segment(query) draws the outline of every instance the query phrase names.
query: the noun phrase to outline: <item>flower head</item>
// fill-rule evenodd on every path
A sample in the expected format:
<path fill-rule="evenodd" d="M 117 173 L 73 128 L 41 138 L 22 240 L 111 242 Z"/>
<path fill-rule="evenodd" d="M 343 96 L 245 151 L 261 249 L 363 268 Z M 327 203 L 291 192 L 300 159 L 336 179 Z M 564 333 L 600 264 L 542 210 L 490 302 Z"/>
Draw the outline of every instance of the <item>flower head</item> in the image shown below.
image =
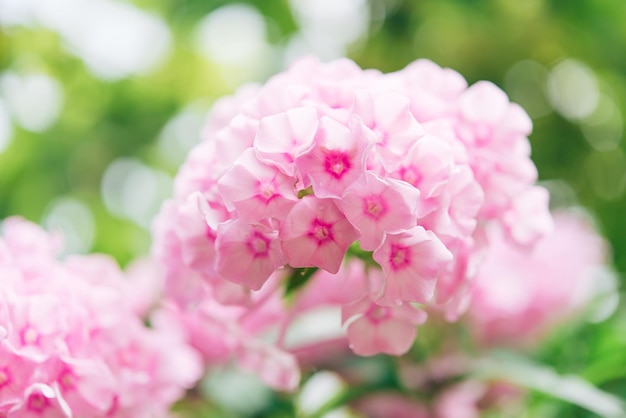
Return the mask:
<path fill-rule="evenodd" d="M 0 261 L 0 273 L 9 268 L 15 276 L 0 285 L 0 328 L 4 334 L 0 340 L 0 415 L 31 416 L 66 416 L 121 417 L 134 416 L 147 409 L 152 416 L 163 416 L 169 408 L 201 375 L 198 354 L 179 339 L 157 328 L 147 329 L 135 311 L 134 301 L 128 300 L 124 275 L 110 258 L 102 256 L 70 256 L 63 261 L 57 260 L 51 248 L 57 248 L 58 240 L 34 225 L 18 218 L 9 218 L 0 245 L 8 251 Z M 44 269 L 33 270 L 26 260 L 29 253 L 36 255 Z M 173 361 L 177 368 L 168 367 Z M 33 253 L 35 247 L 43 250 Z"/>
<path fill-rule="evenodd" d="M 497 228 L 520 248 L 529 249 L 551 230 L 547 192 L 537 185 L 527 137 L 531 130 L 530 118 L 493 83 L 480 82 L 470 87 L 458 73 L 422 59 L 391 75 L 365 69 L 345 59 L 324 64 L 308 56 L 295 62 L 289 69 L 269 79 L 264 85 L 244 88 L 232 98 L 218 102 L 204 130 L 203 141 L 194 148 L 177 176 L 175 197 L 165 204 L 156 224 L 154 252 L 166 268 L 166 292 L 183 319 L 194 310 L 202 312 L 193 320 L 195 330 L 205 326 L 229 336 L 229 344 L 216 344 L 223 353 L 248 359 L 250 367 L 260 372 L 286 353 L 285 336 L 297 318 L 323 306 L 341 310 L 351 318 L 347 331 L 355 353 L 403 353 L 410 347 L 424 313 L 413 306 L 418 303 L 446 311 L 446 319 L 455 320 L 467 309 L 472 282 L 486 254 L 493 250 L 486 231 Z M 258 321 L 259 326 L 248 329 L 249 319 L 269 307 L 269 297 L 279 332 L 273 346 L 248 355 L 271 321 Z M 283 378 L 265 377 L 279 387 Z M 238 337 L 249 342 L 244 346 L 234 342 Z M 354 286 L 353 292 L 346 291 L 346 282 Z M 281 297 L 296 303 L 280 304 Z"/>

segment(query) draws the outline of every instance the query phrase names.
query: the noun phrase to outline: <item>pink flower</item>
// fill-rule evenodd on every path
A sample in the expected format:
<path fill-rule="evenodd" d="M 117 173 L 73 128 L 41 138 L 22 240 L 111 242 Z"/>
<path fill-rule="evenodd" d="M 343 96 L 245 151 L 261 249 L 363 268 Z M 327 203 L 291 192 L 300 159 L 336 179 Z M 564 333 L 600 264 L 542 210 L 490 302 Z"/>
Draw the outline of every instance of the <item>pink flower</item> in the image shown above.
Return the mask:
<path fill-rule="evenodd" d="M 588 219 L 574 212 L 565 212 L 555 215 L 555 228 L 553 232 L 538 242 L 532 250 L 525 250 L 507 241 L 500 231 L 493 229 L 489 231 L 490 246 L 485 262 L 479 266 L 472 293 L 473 297 L 469 314 L 477 339 L 485 344 L 525 345 L 537 341 L 555 325 L 571 316 L 594 297 L 594 282 L 600 278 L 606 261 L 606 244 L 596 233 Z"/>
<path fill-rule="evenodd" d="M 504 92 L 490 82 L 479 82 L 469 88 L 458 97 L 458 120 L 455 124 L 455 130 L 458 138 L 467 148 L 472 169 L 477 180 L 483 189 L 485 201 L 480 214 L 482 218 L 503 222 L 518 238 L 521 245 L 529 245 L 541 237 L 541 233 L 546 233 L 545 225 L 549 224 L 547 212 L 547 198 L 540 203 L 536 192 L 526 192 L 537 178 L 537 171 L 530 158 L 530 146 L 527 136 L 531 133 L 532 125 L 527 114 L 518 106 L 509 102 Z M 533 211 L 542 212 L 541 221 L 534 223 L 535 234 L 522 238 L 520 230 L 513 231 L 510 224 L 503 220 L 505 213 L 512 211 L 512 206 L 534 206 Z M 531 202 L 524 204 L 524 194 Z"/>
<path fill-rule="evenodd" d="M 259 159 L 267 164 L 273 165 L 277 167 L 288 176 L 294 177 L 296 173 L 294 163 L 297 158 L 311 150 L 314 145 L 314 138 L 319 123 L 316 110 L 309 107 L 299 107 L 274 115 L 268 116 L 261 120 L 254 142 L 254 148 Z"/>
<path fill-rule="evenodd" d="M 381 306 L 375 303 L 368 295 L 351 304 L 344 305 L 342 309 L 342 322 L 347 325 L 347 335 L 352 349 L 357 355 L 368 356 L 383 353 L 394 355 L 401 355 L 407 352 L 413 344 L 417 331 L 416 326 L 423 323 L 427 316 L 425 312 L 417 309 L 408 304 L 396 306 Z"/>
<path fill-rule="evenodd" d="M 212 106 L 205 129 L 203 133 L 203 137 L 209 137 L 228 125 L 235 116 L 240 113 L 245 103 L 254 98 L 258 93 L 260 86 L 256 84 L 249 83 L 239 87 L 233 96 L 228 96 L 218 99 Z"/>
<path fill-rule="evenodd" d="M 455 100 L 467 87 L 467 83 L 462 75 L 451 69 L 447 68 L 443 69 L 436 64 L 426 59 L 419 59 L 408 65 L 403 70 L 389 74 L 387 78 L 393 88 L 406 92 L 411 100 L 411 111 L 418 121 L 425 122 L 448 116 L 453 113 Z"/>
<path fill-rule="evenodd" d="M 450 145 L 444 140 L 435 136 L 427 135 L 412 143 L 408 152 L 404 154 L 404 158 L 395 171 L 391 173 L 392 177 L 402 180 L 416 187 L 421 193 L 422 199 L 426 199 L 439 195 L 443 186 L 447 183 L 454 165 L 454 161 L 452 151 Z"/>
<path fill-rule="evenodd" d="M 367 151 L 371 143 L 365 135 L 363 126 L 356 120 L 352 120 L 349 126 L 340 123 L 328 117 L 321 117 L 319 128 L 315 137 L 315 145 L 310 152 L 304 154 L 296 160 L 296 165 L 304 181 L 304 185 L 312 184 L 315 195 L 321 198 L 333 197 L 340 198 L 347 187 L 359 181 L 365 170 L 364 163 L 367 155 Z"/>
<path fill-rule="evenodd" d="M 282 242 L 282 248 L 289 264 L 293 267 L 318 267 L 333 273 L 338 271 L 347 249 L 358 237 L 358 233 L 331 199 L 320 199 L 310 196 L 306 196 L 297 203 L 285 220 L 280 230 L 280 238 Z"/>
<path fill-rule="evenodd" d="M 356 185 L 347 190 L 340 203 L 345 215 L 353 226 L 362 234 L 359 240 L 362 250 L 371 251 L 379 247 L 387 233 L 393 233 L 408 229 L 416 224 L 416 211 L 419 198 L 419 191 L 407 183 L 391 179 L 384 179 L 367 171 L 363 185 Z"/>
<path fill-rule="evenodd" d="M 286 260 L 278 240 L 278 232 L 262 225 L 252 225 L 239 219 L 219 224 L 216 245 L 217 256 L 215 266 L 217 273 L 221 276 L 236 283 L 245 285 L 254 290 L 259 290 L 263 284 L 277 268 L 285 264 Z"/>
<path fill-rule="evenodd" d="M 237 366 L 254 373 L 268 385 L 277 390 L 290 391 L 295 389 L 299 381 L 300 371 L 294 355 L 273 342 L 273 338 L 268 337 L 268 331 L 287 316 L 281 298 L 283 294 L 282 288 L 276 288 L 282 275 L 274 274 L 260 291 L 254 292 L 247 305 L 228 305 L 220 303 L 214 298 L 205 297 L 198 306 L 181 308 L 168 302 L 153 315 L 153 323 L 163 330 L 182 338 L 201 353 L 206 367 L 223 364 L 234 359 Z"/>
<path fill-rule="evenodd" d="M 455 320 L 467 309 L 473 279 L 492 243 L 485 239 L 486 231 L 497 225 L 515 245 L 530 249 L 550 230 L 547 193 L 534 184 L 538 175 L 530 157 L 528 136 L 532 128 L 529 117 L 494 84 L 482 81 L 468 88 L 465 80 L 457 73 L 426 60 L 417 61 L 392 74 L 364 70 L 345 58 L 327 64 L 309 56 L 295 62 L 288 70 L 270 78 L 264 85 L 245 89 L 217 105 L 205 129 L 202 142 L 192 150 L 175 181 L 175 200 L 165 204 L 156 224 L 154 252 L 166 270 L 165 292 L 184 318 L 199 306 L 203 312 L 193 326 L 194 330 L 222 317 L 207 306 L 220 311 L 235 307 L 244 318 L 268 305 L 254 301 L 265 291 L 285 288 L 272 280 L 287 281 L 289 299 L 302 296 L 303 303 L 277 308 L 275 319 L 280 331 L 273 347 L 284 351 L 283 340 L 289 327 L 318 306 L 336 310 L 361 298 L 372 298 L 379 307 L 404 306 L 416 302 L 444 312 L 448 320 Z M 228 340 L 244 336 L 256 341 L 261 328 L 252 332 L 228 314 Z M 310 282 L 293 288 L 299 268 L 316 267 L 325 271 L 302 277 Z M 228 343 L 216 345 L 231 354 L 242 347 Z M 348 276 L 338 272 L 342 265 L 358 265 Z M 361 266 L 362 260 L 371 265 L 372 256 L 382 270 Z M 355 285 L 354 293 L 345 290 L 346 282 Z"/>
<path fill-rule="evenodd" d="M 510 208 L 503 214 L 503 222 L 508 233 L 516 243 L 526 247 L 530 246 L 551 232 L 554 227 L 553 220 L 548 208 L 549 200 L 549 194 L 547 190 L 542 187 L 532 187 L 513 197 Z"/>
<path fill-rule="evenodd" d="M 257 340 L 250 340 L 244 342 L 237 354 L 240 367 L 255 373 L 267 384 L 276 390 L 285 391 L 292 391 L 296 389 L 300 380 L 300 371 L 295 357 L 285 351 L 279 350 L 271 345 L 264 344 Z"/>
<path fill-rule="evenodd" d="M 218 183 L 219 190 L 224 199 L 232 205 L 236 211 L 239 218 L 254 221 L 258 221 L 268 218 L 274 218 L 283 219 L 297 200 L 294 179 L 284 174 L 276 168 L 262 163 L 256 158 L 254 150 L 250 147 L 236 160 L 232 168 L 222 176 Z"/>
<path fill-rule="evenodd" d="M 385 274 L 385 280 L 378 296 L 377 302 L 386 305 L 400 305 L 402 301 L 428 303 L 433 296 L 437 279 L 442 270 L 452 259 L 452 255 L 432 231 L 426 231 L 422 226 L 417 226 L 405 231 L 395 234 L 387 234 L 385 241 L 373 254 L 373 258 L 382 268 Z"/>
<path fill-rule="evenodd" d="M 359 116 L 363 122 L 373 133 L 376 148 L 375 161 L 380 163 L 385 169 L 389 171 L 396 167 L 417 140 L 424 135 L 424 131 L 409 111 L 410 101 L 405 95 L 390 91 L 369 91 L 356 91 L 353 109 L 353 113 Z"/>
<path fill-rule="evenodd" d="M 12 277 L 0 285 L 0 407 L 0 415 L 32 417 L 86 416 L 95 417 L 115 417 L 142 416 L 133 412 L 145 409 L 149 399 L 151 416 L 163 416 L 170 407 L 201 376 L 198 354 L 176 337 L 154 338 L 160 331 L 144 327 L 143 318 L 137 317 L 135 301 L 128 298 L 124 275 L 111 258 L 103 256 L 68 256 L 62 262 L 56 259 L 53 252 L 43 251 L 37 254 L 41 266 L 47 269 L 32 269 L 31 265 L 21 263 L 33 247 L 25 244 L 33 237 L 37 237 L 39 248 L 54 246 L 57 240 L 35 226 L 17 218 L 11 218 L 0 240 L 0 248 L 10 249 L 0 261 L 0 273 L 9 265 Z M 174 362 L 178 362 L 175 370 L 167 367 Z"/>
<path fill-rule="evenodd" d="M 482 383 L 475 381 L 466 381 L 448 388 L 437 398 L 434 408 L 434 416 L 437 418 L 480 418 L 480 413 L 478 403 L 484 395 L 486 391 L 486 387 Z"/>
<path fill-rule="evenodd" d="M 45 418 L 55 418 L 71 416 L 72 412 L 69 407 L 60 396 L 56 389 L 48 385 L 40 383 L 34 383 L 25 389 L 23 400 L 8 411 L 8 416 L 18 416 L 26 418 L 42 417 Z"/>

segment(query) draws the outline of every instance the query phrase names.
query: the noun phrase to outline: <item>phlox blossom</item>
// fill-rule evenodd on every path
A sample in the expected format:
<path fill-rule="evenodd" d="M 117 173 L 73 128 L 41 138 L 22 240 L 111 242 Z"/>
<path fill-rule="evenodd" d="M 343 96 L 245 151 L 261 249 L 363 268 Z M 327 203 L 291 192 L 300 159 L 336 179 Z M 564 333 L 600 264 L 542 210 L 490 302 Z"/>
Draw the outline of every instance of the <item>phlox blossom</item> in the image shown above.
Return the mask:
<path fill-rule="evenodd" d="M 262 357 L 264 361 L 249 361 L 258 372 L 275 348 L 279 357 L 292 354 L 284 342 L 290 326 L 318 307 L 343 310 L 360 300 L 373 308 L 362 308 L 346 331 L 356 353 L 401 353 L 409 349 L 416 333 L 407 331 L 421 321 L 395 319 L 382 329 L 374 319 L 386 312 L 421 312 L 415 308 L 441 310 L 449 320 L 457 320 L 468 306 L 472 283 L 493 244 L 485 236 L 495 228 L 521 250 L 528 251 L 550 231 L 551 221 L 546 190 L 536 185 L 537 171 L 530 158 L 531 121 L 520 107 L 510 102 L 505 93 L 492 83 L 479 82 L 469 87 L 461 75 L 423 59 L 391 74 L 361 69 L 347 58 L 323 64 L 314 57 L 304 57 L 262 85 L 243 87 L 231 98 L 220 99 L 209 118 L 200 142 L 191 152 L 176 177 L 174 198 L 164 204 L 155 224 L 153 253 L 166 272 L 165 295 L 184 319 L 196 309 L 201 314 L 189 324 L 212 323 L 222 310 L 240 312 L 226 320 L 229 338 L 243 338 L 246 344 L 223 344 L 231 357 L 258 345 L 263 333 L 271 334 L 271 320 L 252 331 L 244 326 L 258 309 L 267 309 L 259 293 L 294 302 L 274 305 L 277 336 L 271 346 L 244 358 Z M 368 337 L 360 340 L 357 334 L 367 327 Z M 353 293 L 345 290 L 347 282 L 354 284 Z M 394 343 L 382 344 L 383 335 Z"/>
<path fill-rule="evenodd" d="M 419 225 L 408 230 L 395 234 L 387 234 L 386 238 L 382 245 L 374 252 L 373 257 L 382 267 L 385 277 L 384 283 L 377 302 L 392 305 L 398 305 L 403 301 L 429 302 L 434 293 L 436 282 L 440 272 L 452 259 L 452 254 L 431 231 L 427 231 Z"/>
<path fill-rule="evenodd" d="M 410 104 L 410 99 L 399 93 L 391 91 L 367 91 L 361 90 L 355 92 L 354 106 L 352 110 L 372 132 L 377 153 L 372 154 L 375 161 L 379 163 L 387 170 L 392 170 L 404 157 L 413 144 L 424 135 L 424 129 L 416 120 L 409 110 Z"/>
<path fill-rule="evenodd" d="M 344 305 L 342 312 L 342 320 L 347 326 L 347 334 L 352 350 L 359 355 L 368 356 L 380 353 L 399 355 L 406 353 L 413 343 L 417 332 L 417 326 L 425 321 L 427 316 L 425 312 L 415 308 L 409 304 L 397 306 L 381 306 L 375 303 L 370 297 L 367 296 L 351 304 Z"/>
<path fill-rule="evenodd" d="M 114 261 L 105 256 L 68 256 L 62 262 L 55 257 L 60 248 L 58 237 L 52 237 L 35 225 L 18 218 L 9 218 L 4 223 L 4 236 L 0 238 L 0 247 L 5 252 L 0 262 L 0 276 L 6 271 L 11 272 L 11 279 L 0 284 L 0 388 L 0 415 L 20 417 L 166 417 L 170 407 L 201 375 L 199 355 L 181 340 L 156 328 L 146 328 L 137 312 L 137 299 L 129 298 L 128 281 Z M 41 268 L 34 269 L 28 252 L 36 258 Z"/>
<path fill-rule="evenodd" d="M 276 166 L 285 174 L 292 177 L 296 174 L 294 161 L 299 157 L 312 149 L 314 145 L 314 138 L 319 122 L 317 113 L 315 109 L 306 107 L 299 107 L 274 115 L 268 116 L 261 120 L 258 131 L 254 140 L 254 148 L 259 159 L 268 164 Z"/>
<path fill-rule="evenodd" d="M 358 233 L 331 199 L 318 199 L 311 196 L 307 196 L 298 202 L 284 221 L 280 231 L 280 238 L 282 242 L 282 248 L 289 264 L 294 267 L 307 267 L 311 266 L 318 267 L 333 273 L 338 271 L 347 249 L 358 237 Z"/>
<path fill-rule="evenodd" d="M 310 152 L 304 154 L 295 161 L 301 175 L 305 180 L 304 185 L 312 184 L 315 195 L 320 198 L 341 197 L 347 187 L 359 181 L 365 170 L 365 161 L 368 149 L 371 143 L 365 135 L 363 126 L 357 120 L 353 120 L 347 126 L 327 117 L 323 117 L 315 137 L 315 145 Z"/>
<path fill-rule="evenodd" d="M 221 224 L 218 228 L 218 237 L 216 241 L 217 258 L 215 263 L 217 274 L 234 282 L 246 284 L 250 289 L 259 290 L 263 284 L 277 268 L 285 264 L 286 259 L 280 246 L 280 242 L 277 240 L 278 232 L 262 225 L 250 225 L 239 219 Z"/>
<path fill-rule="evenodd" d="M 221 194 L 237 211 L 239 218 L 254 220 L 268 218 L 276 218 L 283 219 L 297 200 L 295 185 L 291 177 L 287 176 L 274 167 L 261 163 L 256 157 L 253 149 L 249 148 L 236 160 L 232 168 L 219 180 L 218 185 Z"/>
<path fill-rule="evenodd" d="M 605 242 L 598 236 L 589 220 L 580 213 L 569 211 L 555 214 L 555 230 L 539 241 L 531 251 L 521 251 L 497 230 L 491 230 L 488 236 L 492 247 L 483 264 L 479 266 L 472 292 L 472 302 L 468 313 L 477 341 L 486 345 L 500 344 L 515 345 L 525 345 L 538 340 L 555 325 L 571 316 L 589 303 L 597 292 L 594 283 L 607 276 L 605 264 L 607 256 Z"/>
<path fill-rule="evenodd" d="M 387 233 L 391 233 L 409 229 L 415 225 L 417 206 L 420 194 L 418 190 L 407 183 L 390 179 L 383 179 L 368 171 L 363 185 L 355 185 L 346 191 L 341 202 L 342 209 L 352 225 L 360 232 L 361 236 L 359 241 L 362 249 L 372 251 L 379 247 Z"/>

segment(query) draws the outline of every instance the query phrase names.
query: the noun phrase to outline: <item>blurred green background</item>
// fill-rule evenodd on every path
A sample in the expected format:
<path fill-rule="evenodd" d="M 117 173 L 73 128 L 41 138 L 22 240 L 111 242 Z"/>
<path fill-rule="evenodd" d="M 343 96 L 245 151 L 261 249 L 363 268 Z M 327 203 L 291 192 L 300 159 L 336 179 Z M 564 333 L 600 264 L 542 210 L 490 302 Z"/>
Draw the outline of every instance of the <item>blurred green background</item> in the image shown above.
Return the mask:
<path fill-rule="evenodd" d="M 463 73 L 470 84 L 483 78 L 497 84 L 526 109 L 535 123 L 531 141 L 541 180 L 553 193 L 554 205 L 580 204 L 590 211 L 613 248 L 615 268 L 622 282 L 626 266 L 626 165 L 624 137 L 626 81 L 626 0 L 415 0 L 275 0 L 238 2 L 206 0 L 141 0 L 122 2 L 103 0 L 0 0 L 0 219 L 16 214 L 65 232 L 69 251 L 111 253 L 123 264 L 149 250 L 149 225 L 162 200 L 170 195 L 172 179 L 190 147 L 196 142 L 210 103 L 247 81 L 262 81 L 301 54 L 316 53 L 326 60 L 346 55 L 363 67 L 394 72 L 417 58 L 427 58 Z M 536 355 L 562 372 L 576 372 L 626 399 L 626 320 L 621 310 L 609 322 L 566 330 Z M 561 405 L 544 416 L 587 416 L 582 410 Z"/>

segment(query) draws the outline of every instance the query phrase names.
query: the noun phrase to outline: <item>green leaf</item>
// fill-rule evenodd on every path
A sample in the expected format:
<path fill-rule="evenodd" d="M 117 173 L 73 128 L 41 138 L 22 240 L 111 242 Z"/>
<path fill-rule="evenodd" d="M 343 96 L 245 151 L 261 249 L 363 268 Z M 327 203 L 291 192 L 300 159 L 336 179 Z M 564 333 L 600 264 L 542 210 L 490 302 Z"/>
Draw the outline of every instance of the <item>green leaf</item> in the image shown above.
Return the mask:
<path fill-rule="evenodd" d="M 573 375 L 560 375 L 550 367 L 534 363 L 530 360 L 509 352 L 493 352 L 475 362 L 473 375 L 484 380 L 494 379 L 501 380 L 527 388 L 582 407 L 600 416 L 607 418 L 626 418 L 626 404 L 615 396 L 599 389 L 580 377 Z"/>

